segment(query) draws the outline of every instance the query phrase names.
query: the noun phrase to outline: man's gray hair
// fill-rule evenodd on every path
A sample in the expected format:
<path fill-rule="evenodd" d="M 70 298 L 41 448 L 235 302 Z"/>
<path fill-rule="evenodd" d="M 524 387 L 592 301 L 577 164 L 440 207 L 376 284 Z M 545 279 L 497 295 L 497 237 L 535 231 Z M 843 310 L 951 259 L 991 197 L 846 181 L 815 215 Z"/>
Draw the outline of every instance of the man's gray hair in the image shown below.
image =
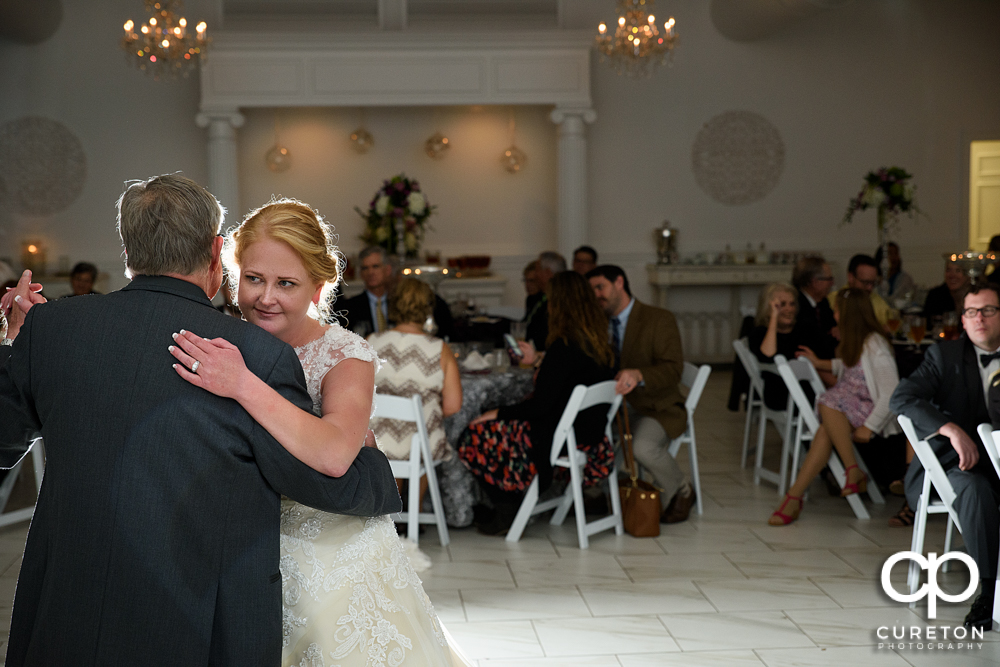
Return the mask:
<path fill-rule="evenodd" d="M 118 230 L 126 251 L 125 263 L 128 275 L 158 275 L 171 274 L 190 275 L 206 268 L 211 263 L 213 239 L 219 234 L 224 216 L 224 210 L 214 196 L 203 187 L 186 177 L 176 174 L 168 174 L 129 184 L 118 201 Z"/>
<path fill-rule="evenodd" d="M 565 258 L 559 253 L 552 251 L 541 252 L 538 260 L 539 268 L 546 270 L 552 273 L 553 275 L 567 270 L 567 264 Z"/>
<path fill-rule="evenodd" d="M 368 257 L 374 254 L 378 254 L 382 263 L 390 263 L 389 255 L 385 248 L 378 246 L 368 246 L 359 253 L 359 262 L 363 262 Z"/>

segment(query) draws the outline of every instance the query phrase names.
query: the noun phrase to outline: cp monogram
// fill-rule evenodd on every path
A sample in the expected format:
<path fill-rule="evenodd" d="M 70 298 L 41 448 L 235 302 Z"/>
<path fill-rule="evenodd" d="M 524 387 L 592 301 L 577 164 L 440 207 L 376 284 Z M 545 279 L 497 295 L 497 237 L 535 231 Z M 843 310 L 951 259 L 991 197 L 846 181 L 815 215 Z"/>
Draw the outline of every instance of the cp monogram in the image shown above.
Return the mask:
<path fill-rule="evenodd" d="M 928 596 L 928 615 L 930 619 L 936 619 L 936 603 L 938 598 L 948 602 L 961 602 L 968 599 L 975 591 L 979 582 L 978 568 L 972 557 L 962 552 L 949 552 L 938 558 L 936 553 L 932 552 L 925 559 L 919 552 L 905 551 L 894 554 L 884 563 L 881 574 L 881 581 L 883 589 L 890 598 L 898 602 L 911 603 Z M 928 581 L 913 594 L 902 594 L 894 589 L 890 580 L 891 568 L 901 560 L 912 560 L 928 573 Z M 956 559 L 962 561 L 968 567 L 970 574 L 970 581 L 966 590 L 959 594 L 949 595 L 940 589 L 937 582 L 937 573 L 941 563 Z"/>

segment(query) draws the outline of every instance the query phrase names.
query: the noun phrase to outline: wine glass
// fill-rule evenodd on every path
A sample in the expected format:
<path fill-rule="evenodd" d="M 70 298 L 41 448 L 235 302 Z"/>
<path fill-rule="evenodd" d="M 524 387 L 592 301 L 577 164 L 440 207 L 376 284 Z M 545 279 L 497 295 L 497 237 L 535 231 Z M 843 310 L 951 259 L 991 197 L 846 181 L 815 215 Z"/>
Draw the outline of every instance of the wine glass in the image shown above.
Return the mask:
<path fill-rule="evenodd" d="M 943 330 L 945 340 L 954 340 L 958 338 L 959 334 L 959 320 L 957 312 L 949 312 L 944 314 L 942 322 L 942 332 Z"/>

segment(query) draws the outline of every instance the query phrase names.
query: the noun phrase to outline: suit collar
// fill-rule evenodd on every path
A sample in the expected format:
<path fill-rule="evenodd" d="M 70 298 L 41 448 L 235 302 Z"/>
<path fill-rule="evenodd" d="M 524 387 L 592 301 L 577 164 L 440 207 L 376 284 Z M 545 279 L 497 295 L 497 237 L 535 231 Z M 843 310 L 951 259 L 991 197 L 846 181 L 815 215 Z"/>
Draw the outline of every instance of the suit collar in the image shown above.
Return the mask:
<path fill-rule="evenodd" d="M 632 307 L 625 329 L 622 341 L 622 354 L 624 355 L 626 350 L 634 349 L 635 344 L 635 340 L 642 325 L 642 321 L 645 313 L 645 305 L 637 299 L 634 299 Z"/>
<path fill-rule="evenodd" d="M 130 283 L 121 291 L 139 290 L 166 293 L 181 297 L 213 308 L 211 302 L 201 288 L 184 280 L 166 276 L 152 275 L 140 275 L 134 277 Z"/>

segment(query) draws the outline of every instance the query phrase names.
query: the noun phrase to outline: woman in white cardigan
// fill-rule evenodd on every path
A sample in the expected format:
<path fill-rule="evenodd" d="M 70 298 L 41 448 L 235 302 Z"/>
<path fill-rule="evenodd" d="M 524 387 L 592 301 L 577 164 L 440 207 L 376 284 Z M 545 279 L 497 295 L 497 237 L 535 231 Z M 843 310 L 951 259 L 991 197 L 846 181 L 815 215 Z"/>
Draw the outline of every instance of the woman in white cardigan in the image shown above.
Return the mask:
<path fill-rule="evenodd" d="M 893 351 L 884 330 L 874 314 L 868 292 L 854 288 L 844 288 L 838 292 L 835 313 L 841 337 L 835 359 L 820 360 L 806 347 L 797 356 L 805 357 L 818 369 L 832 372 L 838 379 L 836 385 L 817 399 L 821 427 L 814 438 L 799 474 L 779 508 L 767 522 L 772 525 L 787 525 L 799 517 L 804 491 L 827 463 L 832 449 L 836 450 L 846 469 L 847 482 L 841 492 L 842 496 L 864 492 L 867 486 L 867 476 L 859 469 L 854 455 L 853 442 L 868 442 L 874 434 L 884 437 L 900 432 L 893 415 L 889 409 L 889 400 L 899 381 Z"/>

